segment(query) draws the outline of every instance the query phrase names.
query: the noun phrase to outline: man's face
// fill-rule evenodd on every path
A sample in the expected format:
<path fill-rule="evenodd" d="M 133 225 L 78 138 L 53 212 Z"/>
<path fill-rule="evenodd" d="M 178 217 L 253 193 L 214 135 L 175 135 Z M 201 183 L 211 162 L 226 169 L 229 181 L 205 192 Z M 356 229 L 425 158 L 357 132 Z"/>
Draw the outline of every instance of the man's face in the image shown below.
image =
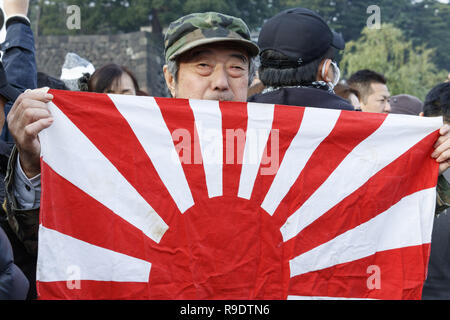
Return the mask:
<path fill-rule="evenodd" d="M 169 73 L 166 66 L 164 70 L 167 84 L 171 93 L 174 98 L 231 101 L 236 101 L 245 102 L 247 98 L 249 75 L 249 57 L 245 50 L 238 47 L 233 47 L 222 45 L 210 44 L 195 48 L 182 55 L 179 59 L 178 79 L 175 81 L 174 77 Z"/>
<path fill-rule="evenodd" d="M 384 113 L 389 113 L 391 109 L 389 101 L 390 95 L 388 88 L 385 84 L 377 83 L 372 83 L 370 92 L 371 92 L 365 101 L 361 101 L 361 109 L 363 112 Z"/>

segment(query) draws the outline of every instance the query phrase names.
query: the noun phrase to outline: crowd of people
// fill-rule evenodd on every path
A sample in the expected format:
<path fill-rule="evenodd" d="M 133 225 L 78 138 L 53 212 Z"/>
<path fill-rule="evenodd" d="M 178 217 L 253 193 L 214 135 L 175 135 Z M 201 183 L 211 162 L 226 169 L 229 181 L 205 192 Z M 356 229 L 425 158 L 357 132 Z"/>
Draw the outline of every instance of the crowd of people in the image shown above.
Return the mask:
<path fill-rule="evenodd" d="M 448 110 L 450 104 L 450 75 L 429 92 L 424 102 L 413 96 L 405 94 L 391 96 L 385 76 L 373 70 L 360 70 L 345 80 L 340 79 L 340 70 L 336 60 L 337 54 L 345 48 L 344 38 L 330 28 L 321 16 L 307 8 L 293 8 L 284 11 L 267 20 L 262 27 L 257 44 L 251 40 L 249 29 L 242 19 L 215 12 L 195 13 L 184 16 L 171 23 L 165 35 L 165 64 L 163 71 L 168 90 L 173 98 L 178 98 L 267 103 L 344 110 L 359 112 L 392 113 L 429 117 L 442 116 L 445 123 L 431 155 L 439 164 L 439 176 L 436 192 L 436 215 L 428 279 L 424 288 L 424 299 L 450 299 L 450 256 L 445 252 L 450 240 L 449 222 L 443 213 L 450 205 L 450 185 L 447 180 L 447 170 L 450 166 L 450 117 Z M 2 46 L 3 57 L 0 66 L 0 98 L 5 112 L 1 113 L 0 122 L 3 128 L 0 144 L 1 184 L 1 198 L 3 205 L 0 216 L 0 299 L 36 299 L 36 268 L 40 199 L 40 147 L 38 133 L 52 125 L 53 120 L 46 104 L 53 99 L 47 88 L 70 90 L 69 85 L 62 80 L 37 72 L 33 36 L 27 15 L 29 0 L 4 0 L 6 39 Z M 148 95 L 139 86 L 137 79 L 130 70 L 117 64 L 107 64 L 90 73 L 81 74 L 77 82 L 80 91 L 137 95 Z"/>

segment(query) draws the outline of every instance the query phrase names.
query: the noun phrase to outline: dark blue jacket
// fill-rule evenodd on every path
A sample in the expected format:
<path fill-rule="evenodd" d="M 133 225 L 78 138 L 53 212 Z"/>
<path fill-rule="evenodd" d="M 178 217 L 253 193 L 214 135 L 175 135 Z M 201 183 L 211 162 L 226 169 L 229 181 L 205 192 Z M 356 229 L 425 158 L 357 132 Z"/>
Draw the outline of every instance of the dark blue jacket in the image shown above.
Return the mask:
<path fill-rule="evenodd" d="M 24 300 L 27 296 L 29 287 L 29 283 L 22 271 L 13 263 L 13 254 L 11 245 L 8 238 L 2 228 L 0 226 L 0 300 Z"/>
<path fill-rule="evenodd" d="M 29 24 L 15 21 L 8 20 L 7 29 L 5 40 L 1 45 L 1 50 L 3 53 L 2 61 L 7 76 L 8 82 L 22 92 L 26 89 L 35 89 L 37 86 L 37 71 L 35 57 L 35 46 L 33 34 Z M 6 120 L 0 138 L 9 144 L 13 144 L 13 139 L 8 130 Z M 5 118 L 12 107 L 12 103 L 5 104 Z"/>
<path fill-rule="evenodd" d="M 0 248 L 0 299 L 6 298 L 10 297 L 14 299 L 22 299 L 23 281 L 23 272 L 26 276 L 27 288 L 24 293 L 28 292 L 27 300 L 36 298 L 36 257 L 28 253 L 24 246 L 14 232 L 10 226 L 2 207 L 0 209 L 0 225 L 2 229 L 2 236 Z M 15 17 L 8 20 L 6 24 L 6 34 L 5 41 L 1 44 L 2 60 L 9 83 L 21 91 L 29 88 L 34 89 L 37 85 L 37 71 L 35 57 L 35 50 L 34 37 L 32 31 L 28 22 L 22 18 Z M 10 149 L 14 142 L 12 137 L 7 128 L 6 121 L 1 135 L 0 142 L 0 201 L 4 198 L 4 178 L 6 171 L 5 166 L 9 156 Z M 12 107 L 12 103 L 8 103 L 5 107 L 5 115 L 7 115 Z M 8 238 L 4 239 L 4 232 L 6 232 Z M 14 254 L 14 266 L 12 263 L 12 257 Z M 9 294 L 7 290 L 12 290 Z M 13 253 L 10 251 L 12 246 Z M 20 267 L 19 271 L 16 265 Z M 3 269 L 4 265 L 7 269 Z"/>

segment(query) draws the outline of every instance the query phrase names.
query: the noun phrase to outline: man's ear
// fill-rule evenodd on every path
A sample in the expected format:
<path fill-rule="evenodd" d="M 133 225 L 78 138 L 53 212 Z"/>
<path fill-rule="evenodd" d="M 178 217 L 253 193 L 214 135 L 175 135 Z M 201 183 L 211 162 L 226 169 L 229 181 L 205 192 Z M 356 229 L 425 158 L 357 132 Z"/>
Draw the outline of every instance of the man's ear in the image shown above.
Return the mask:
<path fill-rule="evenodd" d="M 322 81 L 329 82 L 333 80 L 331 79 L 330 79 L 328 75 L 330 68 L 331 64 L 331 60 L 329 59 L 325 59 L 320 63 L 319 67 L 316 78 L 317 78 L 317 81 Z"/>
<path fill-rule="evenodd" d="M 164 65 L 163 70 L 164 76 L 166 83 L 167 86 L 173 98 L 174 97 L 175 99 L 175 79 L 173 75 L 169 72 L 168 67 L 167 65 Z"/>

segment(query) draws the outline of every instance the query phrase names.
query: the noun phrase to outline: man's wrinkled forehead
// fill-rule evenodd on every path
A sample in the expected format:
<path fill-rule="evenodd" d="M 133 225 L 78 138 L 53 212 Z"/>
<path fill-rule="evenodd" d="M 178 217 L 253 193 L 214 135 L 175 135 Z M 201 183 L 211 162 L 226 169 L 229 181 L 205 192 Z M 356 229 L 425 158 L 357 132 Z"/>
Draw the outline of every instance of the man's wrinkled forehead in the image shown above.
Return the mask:
<path fill-rule="evenodd" d="M 194 60 L 203 57 L 214 55 L 221 52 L 226 53 L 228 56 L 240 59 L 245 63 L 249 63 L 249 55 L 246 49 L 241 46 L 229 43 L 216 43 L 212 44 L 209 44 L 196 47 L 181 55 L 179 59 L 180 62 L 186 62 Z"/>

